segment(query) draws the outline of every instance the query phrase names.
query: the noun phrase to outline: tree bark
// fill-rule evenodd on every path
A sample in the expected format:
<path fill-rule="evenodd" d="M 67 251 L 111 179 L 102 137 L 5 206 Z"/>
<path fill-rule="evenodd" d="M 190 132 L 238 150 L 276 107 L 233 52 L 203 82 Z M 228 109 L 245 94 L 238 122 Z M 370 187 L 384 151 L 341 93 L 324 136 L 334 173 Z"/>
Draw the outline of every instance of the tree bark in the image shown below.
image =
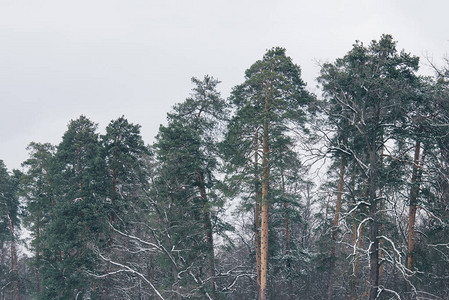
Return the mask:
<path fill-rule="evenodd" d="M 262 177 L 262 195 L 261 234 L 261 274 L 260 297 L 261 300 L 266 300 L 267 288 L 268 255 L 268 216 L 269 204 L 268 200 L 269 180 L 269 162 L 268 157 L 269 153 L 268 136 L 268 121 L 265 119 L 263 127 L 263 146 Z M 265 106 L 265 111 L 268 112 L 268 104 L 266 101 Z"/>
<path fill-rule="evenodd" d="M 254 166 L 255 193 L 254 219 L 255 243 L 256 261 L 257 283 L 257 299 L 260 299 L 260 294 L 261 272 L 261 259 L 260 242 L 261 244 L 260 235 L 260 180 L 258 172 L 259 163 L 258 160 L 258 149 L 259 145 L 258 138 L 258 134 L 256 131 L 255 138 L 255 143 Z"/>
<path fill-rule="evenodd" d="M 335 213 L 333 224 L 332 235 L 332 240 L 330 256 L 331 261 L 330 262 L 329 274 L 328 285 L 328 300 L 332 300 L 333 288 L 334 271 L 335 267 L 336 245 L 337 241 L 338 229 L 340 215 L 342 199 L 344 184 L 345 160 L 343 153 L 340 160 L 339 176 L 339 180 L 338 187 L 336 204 Z"/>

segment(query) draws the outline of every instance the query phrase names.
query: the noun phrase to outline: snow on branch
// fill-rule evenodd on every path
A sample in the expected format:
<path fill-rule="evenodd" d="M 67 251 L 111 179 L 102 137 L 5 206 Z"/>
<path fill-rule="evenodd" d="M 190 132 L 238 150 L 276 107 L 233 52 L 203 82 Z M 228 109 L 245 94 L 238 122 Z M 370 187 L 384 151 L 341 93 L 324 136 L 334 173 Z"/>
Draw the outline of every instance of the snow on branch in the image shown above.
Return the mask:
<path fill-rule="evenodd" d="M 118 273 L 125 272 L 137 275 L 138 276 L 145 282 L 149 285 L 158 296 L 160 299 L 165 300 L 160 293 L 152 283 L 141 273 L 135 270 L 128 266 L 114 261 L 104 256 L 100 253 L 98 253 L 101 259 L 102 259 L 106 262 L 111 263 L 111 264 L 120 268 L 119 270 L 100 275 L 94 274 L 89 272 L 88 274 L 97 278 L 103 278 L 109 276 L 111 276 Z"/>

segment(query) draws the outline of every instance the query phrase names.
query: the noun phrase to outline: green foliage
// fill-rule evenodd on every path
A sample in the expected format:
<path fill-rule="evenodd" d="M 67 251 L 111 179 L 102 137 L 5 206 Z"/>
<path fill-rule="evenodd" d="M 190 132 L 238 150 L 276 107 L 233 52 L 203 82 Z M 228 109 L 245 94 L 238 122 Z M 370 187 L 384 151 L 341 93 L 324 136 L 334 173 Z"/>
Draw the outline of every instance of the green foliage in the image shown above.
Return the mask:
<path fill-rule="evenodd" d="M 247 211 L 254 212 L 253 231 L 257 237 L 260 224 L 257 224 L 258 209 L 261 202 L 263 174 L 269 174 L 269 187 L 267 197 L 263 200 L 270 204 L 268 255 L 270 259 L 270 278 L 292 278 L 294 260 L 291 256 L 300 252 L 294 251 L 297 240 L 286 241 L 286 231 L 301 225 L 299 198 L 296 189 L 302 181 L 302 167 L 295 148 L 295 133 L 304 130 L 306 119 L 310 114 L 313 97 L 305 89 L 305 84 L 302 80 L 299 66 L 295 65 L 282 48 L 272 48 L 264 55 L 263 59 L 256 62 L 245 72 L 245 81 L 233 89 L 230 99 L 235 112 L 228 125 L 224 141 L 220 145 L 223 157 L 226 163 L 226 183 L 229 197 L 241 197 L 241 214 L 248 217 Z M 272 290 L 286 289 L 276 279 L 270 283 Z M 251 240 L 251 251 L 256 251 L 256 244 L 261 242 Z M 252 253 L 250 257 L 254 260 L 256 255 Z M 286 296 L 278 294 L 279 297 Z"/>
<path fill-rule="evenodd" d="M 215 175 L 218 164 L 217 155 L 217 145 L 218 126 L 226 117 L 226 104 L 215 89 L 219 82 L 210 76 L 205 76 L 203 80 L 191 79 L 195 86 L 193 90 L 192 97 L 174 107 L 172 112 L 168 114 L 168 126 L 161 126 L 154 146 L 156 157 L 160 164 L 157 170 L 157 176 L 153 184 L 152 192 L 157 202 L 156 224 L 163 227 L 158 231 L 156 239 L 162 241 L 166 249 L 172 249 L 181 252 L 173 257 L 175 264 L 168 267 L 176 274 L 182 274 L 184 268 L 190 268 L 192 277 L 184 276 L 167 279 L 178 286 L 185 292 L 195 287 L 214 271 L 212 233 L 219 222 L 217 215 L 223 203 L 215 192 L 215 186 L 217 182 Z M 213 293 L 212 288 L 199 285 L 201 293 Z"/>
<path fill-rule="evenodd" d="M 254 192 L 255 178 L 260 177 L 262 152 L 263 123 L 268 121 L 270 133 L 268 137 L 270 148 L 270 163 L 273 168 L 286 169 L 287 165 L 295 165 L 292 161 L 296 160 L 293 149 L 295 141 L 288 132 L 296 126 L 302 126 L 307 116 L 307 110 L 313 98 L 305 89 L 305 85 L 300 76 L 301 72 L 299 66 L 295 65 L 290 58 L 285 55 L 285 48 L 273 48 L 264 55 L 263 59 L 253 64 L 245 73 L 245 82 L 235 87 L 230 98 L 234 107 L 235 113 L 228 125 L 225 139 L 221 144 L 222 153 L 227 165 L 230 184 L 244 184 L 232 189 L 250 192 Z M 256 155 L 258 159 L 258 164 L 254 164 Z M 264 108 L 266 99 L 268 107 Z"/>
<path fill-rule="evenodd" d="M 118 218 L 126 223 L 125 219 L 128 219 L 132 210 L 132 206 L 136 204 L 139 198 L 142 194 L 142 186 L 145 186 L 146 175 L 145 164 L 145 157 L 150 154 L 149 149 L 145 146 L 140 133 L 140 126 L 129 123 L 123 116 L 115 120 L 110 122 L 106 129 L 106 134 L 101 136 L 101 156 L 105 163 L 105 167 L 107 171 L 107 204 L 106 206 L 109 211 L 110 219 L 115 224 Z"/>
<path fill-rule="evenodd" d="M 96 129 L 96 125 L 82 115 L 79 119 L 70 122 L 61 142 L 58 146 L 49 171 L 51 189 L 54 196 L 54 200 L 51 209 L 51 221 L 42 233 L 45 247 L 42 251 L 41 279 L 43 288 L 41 292 L 40 298 L 45 299 L 60 297 L 76 297 L 77 294 L 84 295 L 90 294 L 94 284 L 88 277 L 86 272 L 95 266 L 95 257 L 93 251 L 93 245 L 101 245 L 107 233 L 106 217 L 104 212 L 106 177 L 104 164 L 99 155 L 100 146 Z"/>
<path fill-rule="evenodd" d="M 17 253 L 17 244 L 19 239 L 20 219 L 20 207 L 18 195 L 18 191 L 21 172 L 15 169 L 11 175 L 6 168 L 3 161 L 0 159 L 0 296 L 7 298 L 15 298 L 20 297 L 21 273 L 19 275 Z"/>
<path fill-rule="evenodd" d="M 19 203 L 17 193 L 18 182 L 17 181 L 17 176 L 13 175 L 10 175 L 4 163 L 1 159 L 0 162 L 0 241 L 2 242 L 14 240 L 15 238 L 12 234 L 10 227 L 11 223 L 14 227 L 19 225 L 18 213 L 19 211 Z"/>
<path fill-rule="evenodd" d="M 44 299 L 158 299 L 220 299 L 250 299 L 256 297 L 255 248 L 259 225 L 253 218 L 262 203 L 262 187 L 265 182 L 264 204 L 269 203 L 269 264 L 268 295 L 269 299 L 324 299 L 329 285 L 335 299 L 361 299 L 369 294 L 373 282 L 371 270 L 383 268 L 383 276 L 374 287 L 383 300 L 397 292 L 401 297 L 449 297 L 448 277 L 449 171 L 449 92 L 446 69 L 440 70 L 437 80 L 417 76 L 419 58 L 396 49 L 396 43 L 389 34 L 367 45 L 357 41 L 345 56 L 322 66 L 319 80 L 325 99 L 318 100 L 306 90 L 300 70 L 283 48 L 272 48 L 246 70 L 243 83 L 235 87 L 226 102 L 217 90 L 219 81 L 210 76 L 193 80 L 192 94 L 167 114 L 167 123 L 160 126 L 154 145 L 146 147 L 140 134 L 140 126 L 131 123 L 122 116 L 110 122 L 102 136 L 98 134 L 96 124 L 84 116 L 70 121 L 59 145 L 32 143 L 28 146 L 30 157 L 22 164 L 24 172 L 9 172 L 0 160 L 0 298 L 13 298 L 34 289 L 30 297 Z M 409 207 L 411 190 L 418 188 L 417 200 L 415 263 L 412 269 L 406 269 Z M 21 220 L 31 233 L 30 249 L 34 255 L 26 260 L 16 256 Z M 328 169 L 325 178 L 314 178 L 318 186 L 309 181 L 311 173 L 301 158 L 303 154 L 311 154 L 311 161 L 328 158 L 321 167 Z M 344 168 L 342 204 L 337 229 L 333 224 L 340 166 Z M 422 148 L 419 164 L 414 166 L 413 152 L 419 141 Z M 225 203 L 236 211 L 234 215 L 224 214 Z M 304 153 L 316 146 L 322 149 L 321 153 Z"/>

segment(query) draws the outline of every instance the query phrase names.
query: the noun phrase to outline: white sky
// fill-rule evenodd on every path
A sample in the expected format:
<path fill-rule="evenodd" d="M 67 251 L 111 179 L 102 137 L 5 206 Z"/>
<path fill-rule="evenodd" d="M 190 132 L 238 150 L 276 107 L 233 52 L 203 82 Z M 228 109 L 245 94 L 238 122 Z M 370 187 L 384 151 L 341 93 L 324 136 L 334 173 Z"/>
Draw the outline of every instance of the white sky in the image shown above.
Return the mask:
<path fill-rule="evenodd" d="M 366 44 L 386 33 L 392 34 L 399 48 L 421 57 L 428 55 L 439 65 L 448 52 L 449 40 L 448 1 L 386 0 L 367 1 L 361 0 L 295 0 L 192 0 L 188 1 L 152 0 L 0 0 L 0 155 L 9 169 L 16 168 L 29 156 L 25 148 L 30 141 L 59 143 L 69 121 L 84 113 L 103 130 L 111 120 L 123 115 L 131 122 L 142 125 L 142 134 L 146 143 L 151 143 L 171 106 L 189 96 L 192 76 L 203 77 L 206 73 L 222 81 L 220 88 L 223 96 L 227 97 L 232 87 L 242 82 L 245 70 L 273 46 L 285 47 L 289 56 L 302 67 L 303 77 L 311 91 L 318 93 L 315 80 L 319 71 L 318 62 L 332 61 L 348 52 L 356 39 Z M 424 66 L 423 73 L 432 74 Z"/>

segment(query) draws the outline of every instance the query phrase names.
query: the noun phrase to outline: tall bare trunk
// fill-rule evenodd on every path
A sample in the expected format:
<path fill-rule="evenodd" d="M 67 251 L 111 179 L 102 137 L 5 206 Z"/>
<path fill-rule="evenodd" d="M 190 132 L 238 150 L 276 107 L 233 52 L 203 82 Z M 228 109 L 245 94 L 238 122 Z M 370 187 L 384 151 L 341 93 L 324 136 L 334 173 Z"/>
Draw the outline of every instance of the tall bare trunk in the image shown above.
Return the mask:
<path fill-rule="evenodd" d="M 260 235 L 260 178 L 258 172 L 259 163 L 258 158 L 258 149 L 259 145 L 258 138 L 258 134 L 256 131 L 255 138 L 255 143 L 254 166 L 254 171 L 255 191 L 255 195 L 254 218 L 255 243 L 256 261 L 257 283 L 257 299 L 260 299 L 261 267 L 261 261 L 260 242 L 261 244 Z"/>
<path fill-rule="evenodd" d="M 269 162 L 268 157 L 269 153 L 268 136 L 268 122 L 266 119 L 264 122 L 263 135 L 263 147 L 262 170 L 262 199 L 261 230 L 261 273 L 260 296 L 260 300 L 266 300 L 267 288 L 268 255 L 268 216 L 269 204 L 268 200 L 269 180 Z M 267 112 L 268 108 L 267 102 L 265 105 L 265 109 Z"/>
<path fill-rule="evenodd" d="M 260 299 L 260 295 L 261 273 L 261 254 L 260 247 L 261 243 L 260 234 L 260 202 L 259 204 L 260 192 L 258 191 L 257 190 L 256 194 L 255 213 L 254 211 L 255 217 L 254 215 L 255 235 L 255 242 L 256 248 L 255 246 L 256 256 L 256 262 L 257 282 L 257 299 Z"/>
<path fill-rule="evenodd" d="M 330 259 L 331 259 L 330 263 L 328 285 L 328 300 L 332 300 L 334 272 L 335 266 L 336 247 L 339 221 L 341 208 L 344 183 L 345 161 L 343 154 L 340 161 L 339 178 L 335 214 L 333 222 L 332 237 L 332 241 L 330 255 Z"/>
<path fill-rule="evenodd" d="M 208 200 L 205 187 L 204 176 L 201 170 L 197 170 L 197 177 L 199 184 L 200 196 L 202 200 L 203 226 L 205 230 L 206 234 L 207 247 L 207 251 L 208 271 L 210 279 L 209 280 L 209 284 L 211 291 L 210 295 L 212 299 L 216 299 L 216 297 L 215 267 L 214 244 L 213 239 L 212 226 L 210 217 L 210 213 L 208 205 Z"/>

